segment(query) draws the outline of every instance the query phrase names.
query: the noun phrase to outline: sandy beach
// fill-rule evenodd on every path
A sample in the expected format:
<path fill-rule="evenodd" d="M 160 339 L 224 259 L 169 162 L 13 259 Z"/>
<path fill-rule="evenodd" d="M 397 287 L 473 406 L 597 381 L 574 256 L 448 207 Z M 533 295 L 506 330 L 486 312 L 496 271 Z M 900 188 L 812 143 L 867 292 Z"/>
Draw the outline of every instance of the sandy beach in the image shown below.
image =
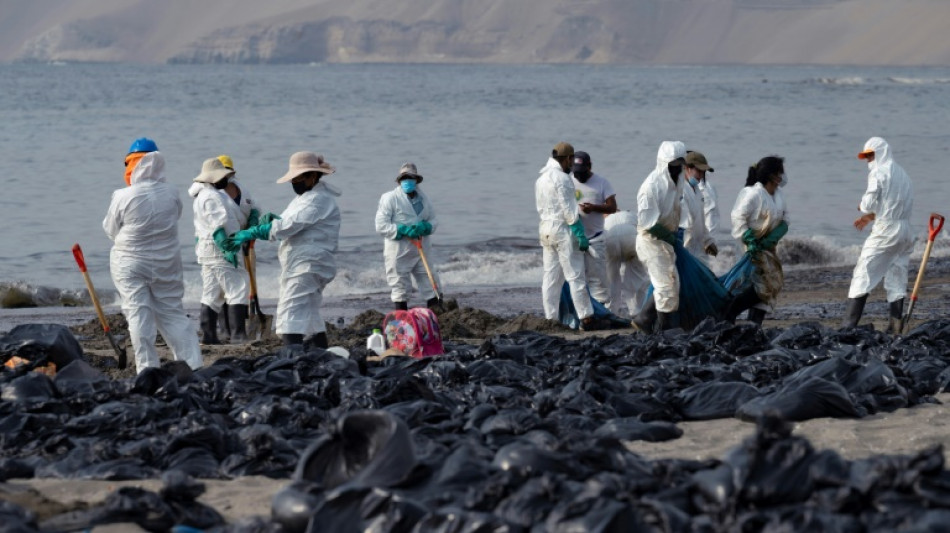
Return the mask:
<path fill-rule="evenodd" d="M 950 409 L 944 405 L 950 394 L 938 394 L 936 402 L 859 419 L 817 419 L 795 424 L 795 433 L 807 437 L 816 449 L 831 449 L 851 460 L 878 454 L 908 454 L 930 446 L 950 442 Z M 452 295 L 462 308 L 444 313 L 443 333 L 449 343 L 477 344 L 493 333 L 532 329 L 567 338 L 637 334 L 631 329 L 576 334 L 537 317 L 538 289 L 524 288 Z M 775 312 L 765 321 L 766 328 L 783 328 L 799 322 L 814 321 L 836 328 L 845 303 L 850 267 L 787 271 L 785 288 Z M 41 519 L 67 510 L 93 507 L 120 486 L 138 486 L 154 490 L 162 484 L 159 480 L 121 482 L 47 479 L 18 479 L 0 485 L 0 496 L 32 509 Z M 735 418 L 679 423 L 684 436 L 664 443 L 629 442 L 629 449 L 651 459 L 669 458 L 696 459 L 719 458 L 754 432 L 754 425 Z M 229 480 L 205 480 L 207 491 L 199 500 L 216 508 L 229 522 L 270 513 L 270 497 L 288 481 L 252 477 Z M 343 329 L 331 328 L 330 343 L 352 347 L 364 341 L 351 333 L 354 329 L 367 326 L 361 322 L 379 320 L 388 303 L 384 295 L 341 300 L 330 304 L 327 316 L 349 316 Z M 950 260 L 931 261 L 911 327 L 925 320 L 950 315 Z M 202 349 L 208 363 L 225 356 L 249 357 L 276 349 L 280 343 L 273 337 L 242 346 L 210 346 Z M 101 367 L 112 354 L 92 323 L 74 327 L 87 354 Z M 886 304 L 880 288 L 871 295 L 863 322 L 882 330 L 886 325 Z M 107 370 L 113 376 L 132 377 L 132 371 Z M 457 333 L 477 330 L 481 335 L 466 337 Z M 160 346 L 162 355 L 167 357 L 167 348 Z M 493 315 L 476 309 L 493 309 Z M 915 276 L 917 265 L 912 262 L 911 270 Z"/>

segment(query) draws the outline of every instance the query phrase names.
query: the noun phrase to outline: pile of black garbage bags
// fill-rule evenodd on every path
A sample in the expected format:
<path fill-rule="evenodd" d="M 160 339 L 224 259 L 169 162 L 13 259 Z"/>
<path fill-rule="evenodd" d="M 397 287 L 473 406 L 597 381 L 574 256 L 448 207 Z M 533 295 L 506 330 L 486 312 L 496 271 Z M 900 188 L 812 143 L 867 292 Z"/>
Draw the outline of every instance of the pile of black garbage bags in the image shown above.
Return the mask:
<path fill-rule="evenodd" d="M 52 378 L 22 369 L 0 371 L 0 480 L 34 477 L 120 480 L 166 477 L 166 489 L 158 493 L 131 489 L 83 515 L 49 519 L 41 523 L 17 505 L 0 503 L 0 523 L 23 524 L 14 531 L 57 530 L 56 524 L 87 525 L 132 521 L 152 531 L 168 530 L 168 524 L 209 530 L 274 531 L 534 532 L 539 531 L 950 531 L 950 480 L 940 447 L 910 456 L 878 456 L 851 462 L 791 434 L 790 422 L 820 417 L 859 417 L 930 401 L 950 383 L 950 320 L 926 323 L 900 338 L 865 328 L 834 330 L 809 322 L 778 331 L 706 321 L 690 332 L 674 331 L 655 336 L 621 335 L 572 341 L 530 332 L 495 337 L 478 346 L 448 344 L 445 357 L 416 360 L 397 356 L 366 365 L 357 349 L 349 360 L 321 350 L 285 350 L 251 359 L 222 359 L 196 373 L 178 363 L 143 372 L 135 380 L 111 381 L 77 357 Z M 680 437 L 677 421 L 737 417 L 759 423 L 755 436 L 718 460 L 647 460 L 627 450 L 624 441 L 662 441 Z M 193 478 L 229 478 L 248 475 L 288 479 L 288 485 L 273 497 L 272 516 L 225 525 L 219 514 L 195 501 L 202 489 Z M 130 518 L 129 506 L 166 509 Z M 11 344 L 0 338 L 0 355 Z"/>

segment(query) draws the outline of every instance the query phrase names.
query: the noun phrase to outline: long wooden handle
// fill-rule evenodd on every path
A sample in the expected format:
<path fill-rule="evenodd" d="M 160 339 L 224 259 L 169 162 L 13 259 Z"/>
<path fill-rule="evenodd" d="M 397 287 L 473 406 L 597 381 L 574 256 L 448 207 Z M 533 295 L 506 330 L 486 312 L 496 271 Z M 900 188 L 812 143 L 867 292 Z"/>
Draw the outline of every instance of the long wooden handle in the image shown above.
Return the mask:
<path fill-rule="evenodd" d="M 918 273 L 911 296 L 911 303 L 916 302 L 918 298 L 919 289 L 925 272 L 927 263 L 933 247 L 934 241 L 929 239 L 923 255 Z"/>
<path fill-rule="evenodd" d="M 99 319 L 104 331 L 109 335 L 110 329 L 96 293 L 92 280 L 88 273 L 82 250 L 78 243 L 73 246 L 72 251 L 75 259 L 83 276 L 89 293 Z"/>
<path fill-rule="evenodd" d="M 417 248 L 431 284 L 433 289 L 435 293 L 435 297 L 441 300 L 441 296 L 429 265 L 421 243 L 421 239 L 418 239 L 413 241 L 413 242 Z"/>

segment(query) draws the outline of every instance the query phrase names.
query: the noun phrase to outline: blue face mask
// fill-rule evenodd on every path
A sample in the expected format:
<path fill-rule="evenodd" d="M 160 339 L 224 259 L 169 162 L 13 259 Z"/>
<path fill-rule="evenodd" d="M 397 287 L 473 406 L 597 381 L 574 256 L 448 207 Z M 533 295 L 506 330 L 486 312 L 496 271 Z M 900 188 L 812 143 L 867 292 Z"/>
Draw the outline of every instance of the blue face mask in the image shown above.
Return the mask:
<path fill-rule="evenodd" d="M 693 177 L 689 177 L 688 180 L 689 184 L 694 188 L 698 186 L 699 181 L 697 178 Z"/>
<path fill-rule="evenodd" d="M 413 179 L 405 179 L 399 182 L 403 191 L 408 194 L 414 192 L 416 189 L 416 181 Z"/>

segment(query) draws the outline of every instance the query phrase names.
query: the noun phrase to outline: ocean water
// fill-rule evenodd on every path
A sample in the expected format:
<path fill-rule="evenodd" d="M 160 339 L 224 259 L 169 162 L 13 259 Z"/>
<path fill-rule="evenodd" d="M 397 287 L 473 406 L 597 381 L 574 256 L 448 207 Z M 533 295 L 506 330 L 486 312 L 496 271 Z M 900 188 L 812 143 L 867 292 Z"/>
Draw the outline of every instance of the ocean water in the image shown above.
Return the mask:
<path fill-rule="evenodd" d="M 56 65 L 0 65 L 0 213 L 0 287 L 23 287 L 41 305 L 57 305 L 84 294 L 84 283 L 69 251 L 74 243 L 82 244 L 93 280 L 107 302 L 114 303 L 114 291 L 108 271 L 109 242 L 100 226 L 113 190 L 123 186 L 123 158 L 132 139 L 146 135 L 156 140 L 167 161 L 167 179 L 180 187 L 184 210 L 179 226 L 189 304 L 195 305 L 200 294 L 200 274 L 194 259 L 191 200 L 185 193 L 203 160 L 226 152 L 234 159 L 239 181 L 266 210 L 280 212 L 294 196 L 290 186 L 273 183 L 286 169 L 288 156 L 299 149 L 321 152 L 339 171 L 329 179 L 344 192 L 338 200 L 343 215 L 337 279 L 326 289 L 328 299 L 385 292 L 381 238 L 374 233 L 374 216 L 379 196 L 393 187 L 398 167 L 408 160 L 417 164 L 440 221 L 432 260 L 442 271 L 446 293 L 538 286 L 542 270 L 532 186 L 552 146 L 563 139 L 592 155 L 594 169 L 612 182 L 621 208 L 635 208 L 636 189 L 655 165 L 656 150 L 662 140 L 683 140 L 689 148 L 704 152 L 716 171 L 708 176 L 719 190 L 723 227 L 717 236 L 724 253 L 713 265 L 720 273 L 732 265 L 734 242 L 728 234 L 729 212 L 750 164 L 772 153 L 786 157 L 791 225 L 787 239 L 798 250 L 789 269 L 853 263 L 865 235 L 850 226 L 866 183 L 867 167 L 854 157 L 869 136 L 883 135 L 915 183 L 915 213 L 922 251 L 928 213 L 935 211 L 950 215 L 946 170 L 950 155 L 950 68 L 886 68 L 735 66 L 707 67 L 387 65 L 216 66 Z M 278 267 L 274 242 L 258 244 L 260 291 L 265 301 L 276 299 Z M 950 254 L 945 236 L 939 237 L 935 255 Z"/>

